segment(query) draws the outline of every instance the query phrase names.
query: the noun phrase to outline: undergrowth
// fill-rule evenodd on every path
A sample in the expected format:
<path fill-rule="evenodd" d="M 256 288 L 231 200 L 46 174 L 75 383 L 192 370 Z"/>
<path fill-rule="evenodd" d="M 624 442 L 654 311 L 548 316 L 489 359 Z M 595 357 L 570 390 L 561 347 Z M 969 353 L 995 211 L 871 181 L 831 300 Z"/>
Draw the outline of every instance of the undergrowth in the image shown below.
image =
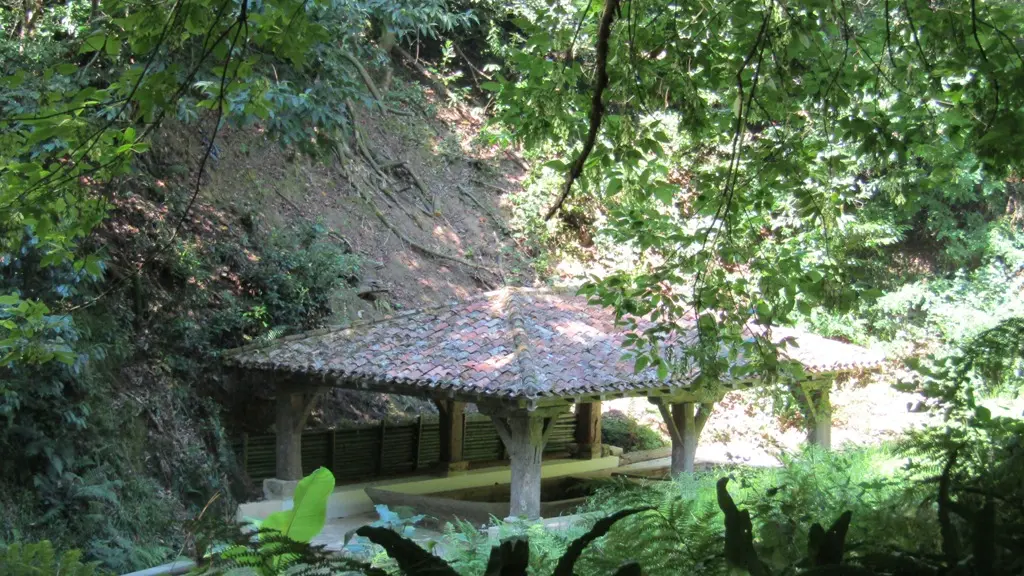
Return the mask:
<path fill-rule="evenodd" d="M 580 511 L 595 520 L 620 510 L 650 507 L 654 510 L 621 520 L 606 537 L 596 541 L 577 565 L 577 574 L 608 575 L 626 562 L 638 562 L 646 574 L 720 574 L 724 567 L 722 557 L 723 515 L 716 500 L 716 481 L 725 474 L 734 479 L 730 491 L 740 507 L 750 510 L 758 555 L 774 572 L 795 564 L 807 555 L 808 530 L 814 522 L 830 522 L 848 510 L 854 514 L 846 544 L 850 558 L 900 549 L 924 554 L 937 553 L 938 529 L 934 507 L 925 503 L 930 487 L 913 481 L 901 468 L 902 462 L 886 447 L 829 453 L 812 447 L 786 458 L 781 468 L 715 470 L 665 481 L 637 484 L 623 481 L 601 486 Z M 569 543 L 589 528 L 587 522 L 566 529 L 546 530 L 538 525 L 502 524 L 500 536 L 527 535 L 531 546 L 531 568 L 534 573 L 548 573 Z M 482 574 L 491 542 L 467 525 L 449 526 L 446 542 L 450 542 L 450 563 L 461 575 Z"/>
<path fill-rule="evenodd" d="M 659 433 L 621 412 L 614 411 L 603 415 L 601 422 L 602 443 L 619 447 L 626 452 L 654 449 L 667 446 L 667 442 Z"/>
<path fill-rule="evenodd" d="M 247 490 L 230 450 L 231 402 L 216 400 L 233 397 L 231 383 L 219 371 L 218 352 L 272 334 L 314 327 L 331 314 L 330 298 L 358 275 L 359 261 L 327 241 L 324 231 L 311 226 L 271 231 L 254 230 L 250 235 L 207 242 L 184 236 L 133 283 L 60 322 L 55 321 L 47 338 L 74 351 L 67 361 L 0 367 L 0 416 L 6 420 L 0 431 L 0 542 L 48 539 L 59 549 L 80 548 L 86 558 L 121 573 L 158 564 L 184 545 L 183 522 L 197 513 L 213 494 L 221 494 L 211 514 L 226 514 Z M 88 278 L 69 269 L 41 277 L 14 274 L 0 275 L 0 291 L 61 290 L 87 303 L 98 292 Z M 29 264 L 35 256 L 30 250 L 22 259 Z M 16 258 L 6 270 L 20 266 Z"/>

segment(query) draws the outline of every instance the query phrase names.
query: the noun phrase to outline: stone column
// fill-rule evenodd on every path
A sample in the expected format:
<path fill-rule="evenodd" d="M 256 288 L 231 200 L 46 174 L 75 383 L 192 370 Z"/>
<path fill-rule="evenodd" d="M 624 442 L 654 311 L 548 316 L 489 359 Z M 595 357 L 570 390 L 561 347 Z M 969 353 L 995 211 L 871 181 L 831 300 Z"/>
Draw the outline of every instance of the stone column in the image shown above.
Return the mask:
<path fill-rule="evenodd" d="M 831 448 L 832 412 L 830 400 L 830 385 L 826 385 L 820 389 L 807 392 L 807 398 L 811 408 L 811 418 L 807 428 L 807 441 L 827 450 Z"/>
<path fill-rule="evenodd" d="M 600 401 L 577 404 L 575 415 L 575 439 L 578 449 L 578 457 L 584 459 L 600 458 L 601 454 L 601 414 L 602 410 Z"/>
<path fill-rule="evenodd" d="M 482 407 L 483 412 L 489 414 L 511 460 L 511 483 L 510 516 L 528 519 L 540 518 L 541 494 L 542 462 L 543 451 L 558 414 L 567 409 L 562 407 L 540 409 L 533 411 L 518 409 L 507 411 Z"/>
<path fill-rule="evenodd" d="M 302 479 L 301 436 L 305 425 L 307 414 L 304 410 L 306 406 L 304 395 L 300 392 L 288 392 L 279 389 L 276 400 L 276 421 L 275 425 L 276 443 L 276 479 L 290 481 L 296 481 Z"/>
<path fill-rule="evenodd" d="M 263 480 L 264 494 L 267 499 L 282 499 L 291 497 L 294 487 L 303 475 L 301 452 L 302 448 L 302 436 L 309 413 L 318 395 L 316 388 L 304 389 L 286 384 L 279 384 L 276 397 L 276 416 L 275 420 L 276 456 L 275 478 Z"/>
<path fill-rule="evenodd" d="M 650 398 L 651 402 L 657 405 L 669 431 L 672 441 L 671 475 L 675 476 L 684 473 L 694 473 L 695 457 L 699 437 L 714 407 L 713 402 L 703 402 L 699 404 L 699 410 L 694 402 L 671 402 L 663 398 Z"/>

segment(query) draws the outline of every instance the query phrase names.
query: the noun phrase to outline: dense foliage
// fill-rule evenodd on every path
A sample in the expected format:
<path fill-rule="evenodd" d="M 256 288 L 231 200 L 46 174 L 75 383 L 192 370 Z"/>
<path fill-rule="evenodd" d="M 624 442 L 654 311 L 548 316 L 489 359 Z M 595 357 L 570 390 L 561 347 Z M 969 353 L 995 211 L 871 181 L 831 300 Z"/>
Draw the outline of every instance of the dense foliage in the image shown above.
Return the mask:
<path fill-rule="evenodd" d="M 219 133 L 226 127 L 258 129 L 289 149 L 315 154 L 331 152 L 349 138 L 352 102 L 385 107 L 362 77 L 362 65 L 379 65 L 386 52 L 367 41 L 383 35 L 431 37 L 472 20 L 434 0 L 419 3 L 183 0 L 168 2 L 76 1 L 3 4 L 0 17 L 0 297 L 0 542 L 47 538 L 60 548 L 79 547 L 88 558 L 120 572 L 154 565 L 186 543 L 181 523 L 219 493 L 211 513 L 222 514 L 247 487 L 236 471 L 223 416 L 239 399 L 216 366 L 218 351 L 286 331 L 315 327 L 331 312 L 330 299 L 358 279 L 360 260 L 312 224 L 271 229 L 260 214 L 243 214 L 234 221 L 197 203 L 217 163 Z"/>
<path fill-rule="evenodd" d="M 851 509 L 849 559 L 896 551 L 945 574 L 959 565 L 1015 574 L 1024 525 L 1019 415 L 994 415 L 983 399 L 993 393 L 1016 394 L 1021 378 L 1024 248 L 1020 191 L 1024 149 L 1024 5 L 1008 0 L 734 1 L 709 3 L 562 0 L 447 4 L 441 0 L 333 2 L 288 0 L 28 1 L 3 4 L 0 19 L 0 490 L 0 541 L 47 538 L 120 572 L 156 563 L 185 544 L 180 522 L 220 492 L 226 510 L 241 481 L 234 472 L 221 412 L 238 399 L 213 367 L 219 350 L 320 323 L 330 311 L 330 298 L 359 275 L 361 263 L 314 226 L 272 231 L 248 214 L 240 226 L 196 211 L 224 126 L 259 129 L 291 151 L 347 158 L 355 102 L 388 109 L 396 97 L 369 82 L 364 67 L 384 66 L 391 47 L 417 44 L 471 75 L 440 69 L 440 89 L 450 99 L 472 92 L 454 87 L 469 80 L 492 98 L 485 140 L 523 148 L 532 168 L 512 201 L 515 233 L 542 269 L 553 252 L 573 255 L 604 271 L 590 276 L 582 292 L 626 317 L 648 315 L 656 325 L 629 343 L 639 369 L 654 365 L 662 375 L 698 364 L 709 382 L 723 374 L 783 378 L 796 367 L 779 363 L 769 335 L 748 338 L 743 326 L 799 323 L 858 342 L 883 342 L 897 354 L 932 352 L 905 385 L 923 392 L 944 417 L 943 426 L 913 434 L 901 448 L 911 459 L 906 473 L 880 473 L 860 455 L 804 455 L 779 472 L 741 473 L 733 491 L 752 516 L 757 556 L 773 571 L 788 569 L 803 559 L 813 520 L 828 523 Z M 644 548 L 611 530 L 576 565 L 587 573 L 606 573 L 633 559 L 652 572 L 683 567 L 696 573 L 720 569 L 721 520 L 709 480 L 685 478 L 655 488 L 611 490 L 590 504 L 608 515 L 639 504 L 655 510 L 622 520 L 616 529 L 649 536 Z M 564 535 L 531 534 L 533 568 L 550 572 L 569 541 Z M 6 559 L 93 568 L 40 545 L 5 548 Z M 662 345 L 694 318 L 698 329 L 687 355 L 673 358 Z M 172 132 L 193 135 L 200 145 L 175 157 L 155 153 Z M 643 431 L 609 421 L 608 439 L 654 445 Z M 478 574 L 483 556 L 471 545 L 452 564 Z M 219 232 L 205 239 L 189 228 L 196 220 Z M 478 71 L 458 46 L 492 62 Z"/>
<path fill-rule="evenodd" d="M 628 452 L 638 450 L 649 450 L 667 446 L 666 442 L 659 433 L 625 414 L 618 412 L 610 412 L 602 415 L 601 427 L 602 443 L 619 447 Z"/>
<path fill-rule="evenodd" d="M 522 220 L 544 235 L 543 216 L 558 214 L 561 230 L 586 228 L 610 273 L 593 277 L 584 292 L 624 314 L 654 314 L 660 324 L 634 343 L 640 363 L 685 370 L 687 361 L 699 363 L 707 374 L 727 369 L 718 341 L 762 362 L 732 370 L 774 370 L 775 349 L 766 338 L 744 341 L 739 329 L 749 320 L 778 325 L 806 319 L 862 339 L 880 329 L 893 334 L 909 315 L 927 316 L 939 301 L 955 297 L 957 283 L 969 292 L 979 285 L 997 293 L 990 296 L 964 294 L 981 316 L 1007 298 L 997 285 L 1019 271 L 1016 214 L 1020 158 L 1021 86 L 1024 64 L 1019 46 L 1024 18 L 1016 2 L 805 2 L 795 5 L 756 1 L 708 5 L 623 2 L 562 2 L 547 10 L 522 7 L 498 52 L 507 61 L 498 80 L 486 87 L 496 92 L 498 120 L 494 135 L 522 143 L 544 164 L 522 204 L 535 212 Z M 699 318 L 699 338 L 691 359 L 662 359 L 658 346 L 692 316 Z M 598 137 L 589 155 L 582 154 L 594 126 L 593 102 L 599 102 Z M 614 18 L 601 59 L 600 14 Z M 874 308 L 870 302 L 885 290 L 900 294 Z M 950 286 L 932 286 L 923 277 L 948 275 Z M 570 164 L 584 155 L 584 168 L 574 181 Z M 935 326 L 925 323 L 919 331 L 935 336 Z"/>

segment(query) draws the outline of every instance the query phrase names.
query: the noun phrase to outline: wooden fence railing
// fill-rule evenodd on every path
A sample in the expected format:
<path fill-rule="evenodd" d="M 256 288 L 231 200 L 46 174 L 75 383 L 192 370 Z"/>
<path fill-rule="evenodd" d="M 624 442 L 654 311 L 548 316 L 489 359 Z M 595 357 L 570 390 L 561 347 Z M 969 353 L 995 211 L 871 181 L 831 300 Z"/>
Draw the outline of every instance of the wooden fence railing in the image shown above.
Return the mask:
<path fill-rule="evenodd" d="M 309 473 L 322 465 L 331 470 L 339 483 L 352 482 L 411 473 L 436 465 L 440 457 L 440 436 L 437 416 L 427 416 L 404 422 L 382 422 L 321 431 L 307 431 L 302 438 L 302 458 L 304 473 Z M 477 414 L 466 415 L 463 449 L 463 458 L 470 462 L 505 460 L 507 456 L 493 424 L 488 417 Z M 252 481 L 257 482 L 274 476 L 276 464 L 275 438 L 273 434 L 260 435 L 245 435 L 233 444 L 241 464 Z M 571 412 L 558 417 L 544 452 L 564 452 L 574 440 L 575 420 Z"/>

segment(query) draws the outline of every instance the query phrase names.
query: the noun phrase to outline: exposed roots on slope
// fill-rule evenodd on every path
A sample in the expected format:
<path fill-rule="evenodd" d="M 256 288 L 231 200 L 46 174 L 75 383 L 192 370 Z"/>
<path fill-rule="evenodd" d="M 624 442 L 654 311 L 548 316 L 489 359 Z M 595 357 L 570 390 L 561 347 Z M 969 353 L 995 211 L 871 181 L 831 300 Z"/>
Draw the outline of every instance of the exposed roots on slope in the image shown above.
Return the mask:
<path fill-rule="evenodd" d="M 511 236 L 511 231 L 502 219 L 480 200 L 467 188 L 460 183 L 457 187 L 460 193 L 461 193 L 470 200 L 486 214 L 487 214 L 498 228 L 507 236 Z"/>
<path fill-rule="evenodd" d="M 398 55 L 400 59 L 416 72 L 451 104 L 459 115 L 465 120 L 473 120 L 469 114 L 458 101 L 453 93 L 441 82 L 434 78 L 432 74 L 423 67 L 416 59 L 403 48 L 397 44 L 392 47 L 391 53 Z"/>
<path fill-rule="evenodd" d="M 425 246 L 411 239 L 401 230 L 389 221 L 376 204 L 371 196 L 364 191 L 357 179 L 346 174 L 346 178 L 352 185 L 357 194 L 369 206 L 376 216 L 388 230 L 395 234 L 401 241 L 419 253 L 432 258 L 450 261 L 475 270 L 483 271 L 496 278 L 500 278 L 500 274 L 492 268 L 471 262 L 458 256 L 441 252 Z M 498 285 L 487 279 L 477 277 L 490 289 L 495 289 Z"/>
<path fill-rule="evenodd" d="M 360 62 L 354 56 L 347 52 L 342 52 L 341 55 L 352 64 L 375 99 L 383 104 L 383 98 L 382 94 Z"/>
<path fill-rule="evenodd" d="M 414 184 L 421 192 L 426 205 L 430 208 L 428 215 L 436 215 L 438 211 L 437 204 L 437 195 L 429 190 L 410 165 L 405 161 L 397 161 L 379 167 L 384 170 L 394 170 L 402 167 L 409 176 Z"/>
<path fill-rule="evenodd" d="M 370 208 L 383 225 L 404 243 L 417 252 L 431 258 L 453 262 L 471 269 L 486 273 L 493 278 L 498 279 L 502 277 L 499 272 L 487 266 L 475 263 L 458 256 L 433 249 L 415 241 L 389 220 L 380 209 L 371 195 L 365 191 L 359 180 L 350 173 L 341 152 L 336 150 L 340 167 L 346 180 L 350 183 L 357 194 Z M 350 102 L 346 102 L 353 116 L 353 129 L 360 154 L 373 171 L 386 183 L 388 179 L 384 174 L 383 169 L 403 167 L 413 180 L 415 184 L 425 195 L 429 194 L 428 190 L 421 180 L 407 163 L 402 161 L 380 166 L 366 145 L 356 120 L 355 111 Z M 490 290 L 500 285 L 488 278 L 474 276 Z M 381 186 L 380 191 L 401 208 L 405 208 L 393 194 Z M 436 195 L 432 199 L 436 204 Z M 411 219 L 416 222 L 415 218 L 410 215 Z"/>

